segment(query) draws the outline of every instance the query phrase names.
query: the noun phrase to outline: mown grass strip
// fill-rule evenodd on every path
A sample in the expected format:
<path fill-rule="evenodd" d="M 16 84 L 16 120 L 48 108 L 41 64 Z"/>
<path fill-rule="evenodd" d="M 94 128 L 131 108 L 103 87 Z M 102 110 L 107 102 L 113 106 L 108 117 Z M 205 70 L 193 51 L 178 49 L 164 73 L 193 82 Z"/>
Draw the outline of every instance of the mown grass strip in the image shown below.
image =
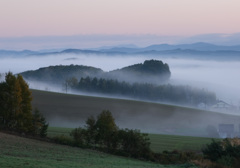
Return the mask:
<path fill-rule="evenodd" d="M 153 134 L 149 134 L 149 136 L 151 143 L 151 149 L 155 152 L 161 152 L 165 150 L 169 151 L 176 150 L 186 150 L 197 151 L 201 151 L 202 147 L 207 144 L 210 143 L 211 143 L 211 138 L 199 137 L 182 136 L 174 135 L 167 135 Z"/>

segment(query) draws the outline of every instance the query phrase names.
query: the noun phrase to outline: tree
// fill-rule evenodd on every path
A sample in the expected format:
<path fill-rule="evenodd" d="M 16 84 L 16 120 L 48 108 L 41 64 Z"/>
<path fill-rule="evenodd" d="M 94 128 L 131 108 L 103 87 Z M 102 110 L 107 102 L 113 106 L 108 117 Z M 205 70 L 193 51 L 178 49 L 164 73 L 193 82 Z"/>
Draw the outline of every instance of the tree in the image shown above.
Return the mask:
<path fill-rule="evenodd" d="M 115 121 L 110 111 L 104 110 L 98 115 L 96 120 L 92 115 L 86 121 L 85 129 L 80 127 L 73 130 L 70 134 L 73 138 L 76 144 L 75 145 L 95 147 L 98 147 L 106 149 L 111 152 L 115 152 L 137 158 L 142 158 L 149 159 L 152 153 L 150 149 L 150 144 L 149 139 L 146 134 L 142 134 L 139 130 L 119 129 L 115 123 Z"/>
<path fill-rule="evenodd" d="M 21 99 L 20 106 L 21 110 L 17 117 L 18 120 L 17 125 L 18 129 L 22 131 L 27 132 L 27 131 L 32 129 L 32 107 L 31 103 L 32 99 L 31 90 L 30 92 L 29 87 L 27 83 L 26 83 L 21 75 L 18 75 L 17 78 L 17 82 L 19 83 L 21 91 Z"/>
<path fill-rule="evenodd" d="M 8 98 L 7 90 L 6 92 L 7 84 L 5 83 L 0 83 L 0 128 L 4 128 L 6 126 L 7 122 L 8 115 L 7 110 L 7 104 L 6 102 Z"/>
<path fill-rule="evenodd" d="M 86 122 L 86 126 L 85 126 L 87 130 L 86 135 L 86 141 L 87 145 L 91 145 L 96 144 L 96 138 L 97 134 L 96 125 L 96 121 L 94 117 L 92 116 L 90 116 L 87 120 Z"/>
<path fill-rule="evenodd" d="M 44 117 L 39 113 L 39 111 L 34 114 L 34 117 L 32 113 L 32 108 L 31 104 L 32 98 L 31 92 L 28 85 L 24 80 L 21 75 L 17 75 L 17 76 L 14 75 L 10 72 L 8 72 L 5 77 L 5 81 L 0 83 L 0 125 L 2 128 L 23 133 L 36 133 L 42 136 L 45 136 L 47 127 L 46 121 Z M 35 127 L 37 122 L 40 122 L 42 125 L 40 131 L 38 131 L 37 127 Z"/>
<path fill-rule="evenodd" d="M 115 123 L 115 121 L 110 111 L 106 110 L 105 110 L 101 112 L 99 116 L 98 114 L 97 120 L 95 126 L 97 131 L 96 140 L 99 144 L 101 144 L 109 148 L 110 148 L 114 147 L 113 138 L 116 136 L 114 136 L 116 133 L 118 129 L 118 128 Z"/>
<path fill-rule="evenodd" d="M 22 109 L 21 108 L 22 97 L 21 96 L 21 88 L 19 83 L 16 77 L 10 72 L 8 72 L 5 77 L 5 82 L 2 83 L 1 92 L 1 94 L 4 99 L 5 100 L 2 100 L 1 104 L 4 104 L 3 110 L 2 115 L 3 113 L 3 119 L 4 127 L 10 129 L 17 129 L 18 123 L 17 117 L 22 114 L 21 113 Z"/>
<path fill-rule="evenodd" d="M 40 113 L 38 109 L 35 109 L 33 116 L 33 121 L 32 119 L 33 126 L 32 133 L 36 135 L 40 135 L 42 137 L 46 137 L 47 135 L 47 133 L 48 125 L 44 116 Z"/>
<path fill-rule="evenodd" d="M 65 80 L 65 82 L 63 84 L 63 90 L 67 93 L 69 92 L 67 91 L 71 88 L 76 87 L 78 82 L 77 78 L 73 77 L 70 78 Z"/>

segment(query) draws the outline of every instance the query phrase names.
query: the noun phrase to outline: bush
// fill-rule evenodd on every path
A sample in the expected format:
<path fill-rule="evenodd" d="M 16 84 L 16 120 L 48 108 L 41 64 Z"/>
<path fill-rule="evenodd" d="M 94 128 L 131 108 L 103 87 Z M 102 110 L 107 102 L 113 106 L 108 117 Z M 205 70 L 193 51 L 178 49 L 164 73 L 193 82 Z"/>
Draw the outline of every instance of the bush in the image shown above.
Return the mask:
<path fill-rule="evenodd" d="M 205 158 L 208 159 L 209 159 L 214 162 L 219 164 L 220 165 L 231 167 L 234 165 L 239 165 L 239 161 L 238 160 L 240 157 L 240 150 L 239 139 L 235 139 L 237 138 L 233 139 L 225 139 L 222 141 L 218 141 L 212 140 L 212 143 L 207 145 L 205 149 L 202 150 L 203 153 Z"/>
<path fill-rule="evenodd" d="M 35 109 L 33 116 L 33 128 L 32 133 L 35 135 L 40 135 L 42 137 L 46 137 L 47 135 L 48 123 L 47 125 L 46 120 L 44 116 L 40 113 L 38 109 Z"/>
<path fill-rule="evenodd" d="M 72 132 L 71 130 L 70 136 L 72 136 L 74 140 L 74 143 L 79 146 L 83 146 L 87 144 L 86 141 L 87 143 L 87 137 L 86 139 L 87 135 L 87 130 L 79 127 L 80 128 L 75 128 Z"/>
<path fill-rule="evenodd" d="M 150 144 L 149 139 L 147 136 L 147 134 L 143 134 L 138 130 L 132 130 L 126 129 L 124 130 L 120 130 L 118 131 L 118 135 L 120 143 L 120 150 L 121 150 L 125 153 L 131 156 L 131 157 L 140 158 L 142 157 L 146 159 L 146 158 L 149 159 L 151 155 Z"/>
<path fill-rule="evenodd" d="M 172 151 L 165 151 L 161 153 L 155 153 L 154 157 L 156 161 L 162 164 L 180 164 L 189 163 L 194 160 L 200 160 L 201 158 L 201 156 L 193 152 L 189 151 L 184 152 L 176 150 Z"/>
<path fill-rule="evenodd" d="M 216 141 L 213 139 L 212 138 L 212 142 L 211 144 L 207 144 L 207 145 L 202 151 L 206 159 L 210 159 L 212 161 L 217 161 L 220 157 L 221 159 L 221 156 L 225 154 L 225 153 L 222 146 L 220 141 Z"/>
<path fill-rule="evenodd" d="M 66 145 L 75 146 L 75 144 L 73 140 L 71 140 L 73 139 L 69 137 L 64 135 L 59 135 L 61 136 L 56 136 L 51 139 L 56 143 Z"/>

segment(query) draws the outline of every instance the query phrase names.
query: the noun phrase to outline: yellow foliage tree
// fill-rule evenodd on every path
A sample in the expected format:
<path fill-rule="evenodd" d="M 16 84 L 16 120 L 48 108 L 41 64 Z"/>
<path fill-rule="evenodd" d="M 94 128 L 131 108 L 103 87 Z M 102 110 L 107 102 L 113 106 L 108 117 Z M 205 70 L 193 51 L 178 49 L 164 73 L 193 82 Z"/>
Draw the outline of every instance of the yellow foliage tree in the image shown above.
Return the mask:
<path fill-rule="evenodd" d="M 24 80 L 21 75 L 17 75 L 17 76 L 14 75 L 10 72 L 8 72 L 5 77 L 5 82 L 1 82 L 0 85 L 0 124 L 3 128 L 17 131 L 18 132 L 31 132 L 33 127 L 33 122 L 32 108 L 31 104 L 32 98 L 31 92 L 28 85 Z"/>

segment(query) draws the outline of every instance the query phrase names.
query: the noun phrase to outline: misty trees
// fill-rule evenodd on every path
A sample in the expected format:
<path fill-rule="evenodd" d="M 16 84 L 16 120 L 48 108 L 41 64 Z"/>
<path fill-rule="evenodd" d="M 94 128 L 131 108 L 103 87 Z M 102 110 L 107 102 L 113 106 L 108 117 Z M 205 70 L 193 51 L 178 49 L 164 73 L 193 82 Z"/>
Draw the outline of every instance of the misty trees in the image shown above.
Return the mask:
<path fill-rule="evenodd" d="M 5 77 L 5 81 L 0 83 L 0 126 L 1 128 L 15 131 L 19 132 L 30 133 L 34 133 L 34 129 L 33 125 L 35 121 L 33 120 L 35 119 L 33 115 L 32 114 L 32 107 L 31 103 L 32 99 L 32 96 L 27 83 L 24 80 L 21 75 L 14 76 L 11 72 L 8 72 Z M 45 125 L 47 124 L 42 124 Z"/>
<path fill-rule="evenodd" d="M 208 105 L 213 105 L 216 101 L 216 97 L 215 93 L 202 89 L 193 88 L 189 86 L 180 85 L 178 86 L 168 84 L 162 85 L 156 85 L 149 83 L 134 83 L 121 82 L 117 80 L 100 78 L 93 78 L 88 77 L 84 78 L 81 78 L 79 82 L 75 85 L 71 85 L 74 89 L 92 93 L 99 93 L 108 95 L 112 95 L 128 97 L 136 99 L 140 99 L 154 101 L 168 102 L 178 104 L 196 106 L 201 103 L 204 103 Z"/>
<path fill-rule="evenodd" d="M 72 88 L 77 85 L 78 81 L 75 77 L 71 77 L 71 78 L 66 79 L 63 84 L 63 92 L 64 90 L 67 94 L 69 90 L 71 88 Z"/>

